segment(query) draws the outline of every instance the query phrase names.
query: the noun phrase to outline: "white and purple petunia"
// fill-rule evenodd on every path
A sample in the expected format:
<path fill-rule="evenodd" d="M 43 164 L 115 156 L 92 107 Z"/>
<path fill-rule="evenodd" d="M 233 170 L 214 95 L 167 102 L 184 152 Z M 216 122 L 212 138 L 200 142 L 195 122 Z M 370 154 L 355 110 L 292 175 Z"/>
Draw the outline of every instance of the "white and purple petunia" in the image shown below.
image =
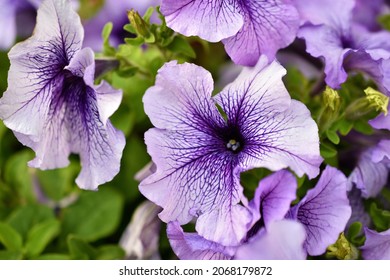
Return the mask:
<path fill-rule="evenodd" d="M 13 130 L 18 140 L 35 151 L 37 157 L 29 163 L 30 166 L 43 169 L 49 169 L 67 166 L 69 162 L 68 157 L 70 153 L 80 154 L 82 169 L 75 182 L 83 189 L 95 189 L 99 185 L 112 179 L 119 170 L 121 157 L 125 142 L 122 132 L 116 130 L 108 119 L 117 109 L 121 101 L 122 95 L 121 91 L 114 89 L 104 81 L 99 85 L 94 85 L 94 74 L 95 68 L 93 51 L 89 48 L 81 49 L 83 38 L 83 30 L 79 16 L 73 11 L 69 2 L 65 0 L 44 0 L 38 11 L 37 22 L 34 34 L 31 38 L 14 46 L 9 53 L 11 65 L 8 78 L 8 88 L 0 101 L 0 116 L 6 126 Z"/>
<path fill-rule="evenodd" d="M 174 30 L 187 36 L 198 36 L 210 42 L 215 42 L 222 41 L 228 54 L 236 64 L 251 66 L 255 65 L 262 54 L 266 55 L 270 61 L 274 59 L 275 55 L 278 50 L 287 46 L 295 39 L 299 24 L 299 17 L 296 8 L 292 5 L 290 0 L 172 0 L 162 0 L 161 7 L 161 11 L 166 18 L 167 25 Z"/>
<path fill-rule="evenodd" d="M 143 98 L 145 111 L 155 127 L 146 132 L 145 139 L 148 151 L 157 168 L 156 172 L 141 182 L 140 191 L 149 199 L 164 208 L 159 217 L 166 222 L 177 220 L 181 224 L 185 224 L 197 217 L 196 228 L 199 234 L 209 240 L 218 242 L 224 245 L 236 245 L 244 238 L 251 215 L 239 181 L 239 176 L 242 171 L 257 167 L 264 167 L 274 171 L 289 167 L 299 175 L 308 174 L 311 178 L 317 176 L 322 159 L 319 153 L 318 129 L 307 108 L 301 103 L 291 99 L 281 79 L 286 70 L 274 61 L 269 66 L 266 57 L 262 57 L 256 67 L 244 70 L 237 79 L 216 96 L 212 98 L 213 81 L 210 73 L 198 66 L 186 63 L 179 65 L 175 62 L 168 63 L 159 70 L 156 81 L 156 85 L 147 90 Z M 220 113 L 217 106 L 226 113 L 226 120 Z"/>
<path fill-rule="evenodd" d="M 362 257 L 367 260 L 390 260 L 390 229 L 382 232 L 378 232 L 365 228 L 365 232 L 366 240 L 364 245 L 360 248 L 362 252 Z"/>
<path fill-rule="evenodd" d="M 354 20 L 353 13 L 356 4 L 354 0 L 293 0 L 301 16 L 301 26 L 297 36 L 306 40 L 306 51 L 315 57 L 323 58 L 325 63 L 326 83 L 333 88 L 339 88 L 342 83 L 346 81 L 348 71 L 353 70 L 360 71 L 368 75 L 377 83 L 381 90 L 390 91 L 389 85 L 385 78 L 388 66 L 382 62 L 390 58 L 390 33 L 386 31 L 371 32 L 368 27 Z"/>

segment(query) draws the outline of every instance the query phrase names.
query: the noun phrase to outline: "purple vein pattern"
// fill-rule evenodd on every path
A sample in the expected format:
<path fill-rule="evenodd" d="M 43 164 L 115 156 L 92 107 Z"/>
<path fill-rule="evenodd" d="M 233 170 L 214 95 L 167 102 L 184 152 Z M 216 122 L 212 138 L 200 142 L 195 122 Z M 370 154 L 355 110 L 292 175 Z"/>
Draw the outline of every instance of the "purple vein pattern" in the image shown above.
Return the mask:
<path fill-rule="evenodd" d="M 0 101 L 0 116 L 6 126 L 13 130 L 18 140 L 35 151 L 37 157 L 29 162 L 30 166 L 43 169 L 49 169 L 63 167 L 69 164 L 68 157 L 70 153 L 80 154 L 82 169 L 75 182 L 82 188 L 87 189 L 96 189 L 98 185 L 110 180 L 119 172 L 121 154 L 125 143 L 123 134 L 112 126 L 108 119 L 117 109 L 121 101 L 122 95 L 121 91 L 113 89 L 104 81 L 99 86 L 94 85 L 94 71 L 95 67 L 93 51 L 89 48 L 81 49 L 83 37 L 83 29 L 78 15 L 73 11 L 69 2 L 64 0 L 45 0 L 38 11 L 37 23 L 34 34 L 31 38 L 14 46 L 9 53 L 11 64 L 8 79 L 8 88 Z"/>
<path fill-rule="evenodd" d="M 328 246 L 336 242 L 340 233 L 344 231 L 346 225 L 351 215 L 351 209 L 347 195 L 347 179 L 342 172 L 333 167 L 327 166 L 315 187 L 307 192 L 306 196 L 296 205 L 290 209 L 287 217 L 295 219 L 302 223 L 306 229 L 307 237 L 304 244 L 304 247 L 309 255 L 319 255 L 323 254 Z"/>
<path fill-rule="evenodd" d="M 266 55 L 270 61 L 274 60 L 276 52 L 280 49 L 289 45 L 295 38 L 299 25 L 299 17 L 297 11 L 289 0 L 162 0 L 161 11 L 166 16 L 167 25 L 174 30 L 187 36 L 198 36 L 206 40 L 213 42 L 222 41 L 225 45 L 226 51 L 235 63 L 250 66 L 254 66 L 262 54 Z"/>
<path fill-rule="evenodd" d="M 319 154 L 318 129 L 307 108 L 301 103 L 291 99 L 280 78 L 285 74 L 285 69 L 276 62 L 269 64 L 264 55 L 254 68 L 244 70 L 237 79 L 216 96 L 212 98 L 213 81 L 210 73 L 198 66 L 186 63 L 179 65 L 174 62 L 167 63 L 159 70 L 156 81 L 156 85 L 147 90 L 143 98 L 145 111 L 155 127 L 146 132 L 145 139 L 148 150 L 156 167 L 156 172 L 142 181 L 139 190 L 149 199 L 162 207 L 163 211 L 159 215 L 164 222 L 177 221 L 181 224 L 185 224 L 197 217 L 196 229 L 199 234 L 208 240 L 217 242 L 225 246 L 236 246 L 245 236 L 251 215 L 239 181 L 239 176 L 242 171 L 257 167 L 264 167 L 274 171 L 289 167 L 300 176 L 306 173 L 311 178 L 317 176 L 322 159 Z M 226 120 L 219 111 L 217 105 L 226 115 Z"/>

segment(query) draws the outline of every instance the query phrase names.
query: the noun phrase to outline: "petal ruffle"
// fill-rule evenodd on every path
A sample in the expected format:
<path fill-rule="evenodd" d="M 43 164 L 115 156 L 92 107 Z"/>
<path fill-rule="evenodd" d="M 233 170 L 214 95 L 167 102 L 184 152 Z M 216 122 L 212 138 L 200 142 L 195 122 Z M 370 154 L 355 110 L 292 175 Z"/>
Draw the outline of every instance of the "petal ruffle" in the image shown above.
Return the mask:
<path fill-rule="evenodd" d="M 167 235 L 172 248 L 176 255 L 182 260 L 226 260 L 231 259 L 235 251 L 235 247 L 226 247 L 214 242 L 208 240 L 202 237 L 195 233 L 184 233 L 178 222 L 169 222 L 167 228 Z"/>
<path fill-rule="evenodd" d="M 262 217 L 265 227 L 268 229 L 270 223 L 275 221 L 282 220 L 285 216 L 289 209 L 292 201 L 296 198 L 297 183 L 295 178 L 288 170 L 282 170 L 272 174 L 261 180 L 255 192 L 254 199 L 248 204 L 253 214 L 253 222 L 255 222 Z"/>
<path fill-rule="evenodd" d="M 225 38 L 232 36 L 238 32 L 243 25 L 243 18 L 240 12 L 237 0 L 215 0 L 211 1 L 201 0 L 162 0 L 161 7 L 161 13 L 165 16 L 167 24 L 169 27 L 178 32 L 187 36 L 198 36 L 210 42 L 217 42 Z"/>
<path fill-rule="evenodd" d="M 288 216 L 296 219 L 304 225 L 307 233 L 307 237 L 304 246 L 309 255 L 319 255 L 325 252 L 327 247 L 332 244 L 337 240 L 340 233 L 344 231 L 346 225 L 351 215 L 351 209 L 347 195 L 347 179 L 343 174 L 335 168 L 327 166 L 315 187 L 307 192 L 306 196 L 295 206 L 291 209 Z"/>
<path fill-rule="evenodd" d="M 235 63 L 248 66 L 254 66 L 262 54 L 267 56 L 270 61 L 274 60 L 276 52 L 280 49 L 285 47 L 292 43 L 296 36 L 299 25 L 299 16 L 297 10 L 289 1 L 277 0 L 262 0 L 258 1 L 238 1 L 240 7 L 241 13 L 244 17 L 244 26 L 233 36 L 223 40 L 226 51 Z"/>
<path fill-rule="evenodd" d="M 234 259 L 239 260 L 302 260 L 306 259 L 306 253 L 303 248 L 303 244 L 306 237 L 305 228 L 298 222 L 290 220 L 281 220 L 270 223 L 268 229 L 261 231 L 246 244 L 239 247 L 235 255 Z"/>
<path fill-rule="evenodd" d="M 388 166 L 385 161 L 375 162 L 373 161 L 373 157 L 375 152 L 379 152 L 379 148 L 372 148 L 362 153 L 357 164 L 357 165 L 350 175 L 348 180 L 356 186 L 362 193 L 362 197 L 366 198 L 372 198 L 376 197 L 387 182 L 388 174 L 389 170 Z"/>
<path fill-rule="evenodd" d="M 379 232 L 365 228 L 365 232 L 366 238 L 365 244 L 361 248 L 363 258 L 367 260 L 390 260 L 390 229 L 383 232 Z"/>
<path fill-rule="evenodd" d="M 319 166 L 322 161 L 319 151 L 318 129 L 310 114 L 309 110 L 301 103 L 295 100 L 291 101 L 290 97 L 282 82 L 281 78 L 285 73 L 285 69 L 275 61 L 267 66 L 267 59 L 263 56 L 259 61 L 255 68 L 244 70 L 237 79 L 216 96 L 216 101 L 228 115 L 228 125 L 240 127 L 242 138 L 245 139 L 240 166 L 245 170 L 256 167 L 265 167 L 274 171 L 289 167 L 300 176 L 306 173 L 311 179 L 319 174 Z"/>

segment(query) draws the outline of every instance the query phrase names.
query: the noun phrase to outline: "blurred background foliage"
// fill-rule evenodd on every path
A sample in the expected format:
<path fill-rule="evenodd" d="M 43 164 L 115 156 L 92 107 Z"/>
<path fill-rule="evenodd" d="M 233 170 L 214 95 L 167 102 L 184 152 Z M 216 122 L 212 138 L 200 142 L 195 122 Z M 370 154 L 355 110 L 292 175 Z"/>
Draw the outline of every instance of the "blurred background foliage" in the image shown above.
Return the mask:
<path fill-rule="evenodd" d="M 187 38 L 177 34 L 167 27 L 158 9 L 150 8 L 142 17 L 135 11 L 126 11 L 128 20 L 123 29 L 123 43 L 114 47 L 109 43 L 113 27 L 109 22 L 102 31 L 103 45 L 102 51 L 96 54 L 97 75 L 96 82 L 104 79 L 115 87 L 123 90 L 123 98 L 121 106 L 111 119 L 114 126 L 123 131 L 126 137 L 126 146 L 123 153 L 120 172 L 112 181 L 100 186 L 98 191 L 82 191 L 74 183 L 80 168 L 78 156 L 71 156 L 71 164 L 66 168 L 45 171 L 29 168 L 26 163 L 34 157 L 33 152 L 19 143 L 11 132 L 0 121 L 0 259 L 121 259 L 126 257 L 125 250 L 118 245 L 119 240 L 135 211 L 144 199 L 138 190 L 138 183 L 134 175 L 150 162 L 143 139 L 144 133 L 151 125 L 143 109 L 142 98 L 146 89 L 154 84 L 158 69 L 167 61 L 192 62 L 204 67 L 211 72 L 215 81 L 215 93 L 219 91 L 237 76 L 241 68 L 232 64 L 220 43 L 208 43 L 195 37 Z M 352 75 L 338 92 L 324 87 L 320 61 L 306 61 L 298 42 L 281 52 L 280 61 L 289 69 L 284 79 L 287 88 L 293 98 L 302 101 L 310 110 L 319 127 L 322 154 L 326 163 L 339 168 L 348 176 L 355 164 L 360 151 L 368 145 L 366 135 L 374 136 L 379 134 L 368 125 L 368 121 L 380 113 L 383 108 L 364 91 L 370 87 L 376 88 L 374 84 L 360 75 Z M 350 249 L 362 244 L 365 238 L 361 234 L 361 224 L 355 223 L 346 236 L 341 236 L 339 241 L 330 249 L 328 258 L 342 258 L 357 253 Z M 383 198 L 390 204 L 390 191 L 384 189 L 381 201 L 374 199 L 367 201 L 367 209 L 377 230 L 387 229 L 390 225 L 390 212 L 384 209 Z M 241 179 L 246 195 L 250 199 L 260 179 L 271 173 L 264 169 L 255 169 L 242 174 Z M 91 18 L 98 13 L 104 1 L 81 1 L 79 11 L 83 19 Z M 7 73 L 9 66 L 7 52 L 3 50 L 0 54 L 0 91 L 4 92 L 7 87 Z M 165 225 L 161 225 L 159 253 L 162 258 L 174 258 L 165 234 Z M 310 181 L 305 177 L 298 178 L 299 186 L 298 196 L 303 197 L 307 190 L 315 185 L 316 179 Z M 310 77 L 303 74 L 306 64 L 311 64 L 316 74 Z M 292 55 L 300 58 L 302 65 L 289 63 L 288 57 Z M 157 19 L 157 23 L 149 22 L 152 16 Z"/>

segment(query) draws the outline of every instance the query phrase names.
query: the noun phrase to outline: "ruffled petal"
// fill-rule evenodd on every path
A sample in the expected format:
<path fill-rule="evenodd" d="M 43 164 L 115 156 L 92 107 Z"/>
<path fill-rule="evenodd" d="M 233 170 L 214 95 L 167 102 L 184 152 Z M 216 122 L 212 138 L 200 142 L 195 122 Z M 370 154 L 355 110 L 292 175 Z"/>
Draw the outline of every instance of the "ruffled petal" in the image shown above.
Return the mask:
<path fill-rule="evenodd" d="M 363 258 L 367 260 L 390 260 L 390 229 L 383 232 L 379 232 L 365 228 L 365 232 L 366 238 L 365 244 L 361 248 Z"/>
<path fill-rule="evenodd" d="M 176 255 L 182 260 L 226 260 L 231 259 L 235 251 L 235 247 L 226 247 L 222 245 L 208 240 L 202 237 L 195 233 L 184 233 L 178 222 L 169 222 L 167 228 L 167 235 L 172 248 Z"/>
<path fill-rule="evenodd" d="M 341 1 L 337 0 L 292 0 L 296 7 L 298 11 L 301 18 L 301 23 L 309 22 L 316 25 L 320 24 L 324 24 L 336 29 L 346 31 L 344 30 L 348 30 L 350 22 L 352 18 L 352 11 L 355 5 L 355 0 L 345 0 Z"/>
<path fill-rule="evenodd" d="M 324 71 L 326 75 L 326 79 L 325 80 L 328 85 L 333 88 L 339 88 L 342 83 L 346 81 L 347 77 L 347 74 L 343 66 L 344 61 L 346 57 L 351 51 L 350 49 L 344 49 L 341 40 L 341 36 L 337 30 L 325 25 L 314 25 L 308 24 L 300 28 L 297 36 L 306 40 L 306 51 L 315 57 L 322 58 L 325 60 L 325 67 Z"/>
<path fill-rule="evenodd" d="M 306 237 L 305 228 L 298 222 L 290 220 L 281 220 L 279 221 L 275 221 L 270 223 L 267 230 L 262 230 L 247 243 L 239 247 L 235 255 L 234 259 L 239 260 L 302 260 L 306 259 L 306 253 L 302 247 Z"/>
<path fill-rule="evenodd" d="M 372 198 L 376 197 L 387 182 L 388 174 L 389 170 L 388 165 L 384 162 L 373 162 L 374 151 L 379 152 L 378 148 L 372 148 L 362 153 L 360 157 L 356 167 L 349 176 L 348 180 L 356 186 L 356 188 L 360 189 L 362 193 L 362 197 L 366 198 Z"/>
<path fill-rule="evenodd" d="M 178 32 L 187 36 L 198 36 L 210 42 L 216 42 L 228 37 L 232 36 L 238 32 L 243 25 L 243 17 L 240 13 L 240 8 L 237 0 L 216 0 L 212 1 L 200 0 L 162 0 L 161 7 L 161 13 L 165 16 L 167 24 L 169 27 Z"/>
<path fill-rule="evenodd" d="M 248 66 L 254 66 L 262 54 L 267 56 L 270 61 L 274 59 L 275 55 L 278 50 L 287 46 L 295 40 L 299 25 L 299 16 L 297 10 L 289 1 L 275 0 L 262 0 L 258 1 L 239 1 L 241 13 L 244 18 L 244 26 L 233 36 L 224 40 L 223 41 L 226 51 L 235 63 Z"/>
<path fill-rule="evenodd" d="M 285 73 L 285 69 L 275 61 L 267 66 L 267 59 L 263 56 L 254 68 L 244 70 L 237 79 L 216 96 L 216 100 L 228 117 L 228 126 L 239 127 L 245 143 L 243 143 L 242 159 L 239 165 L 245 170 L 255 167 L 265 167 L 274 171 L 289 167 L 300 176 L 306 173 L 311 179 L 319 174 L 319 166 L 322 161 L 319 151 L 318 129 L 310 114 L 309 110 L 301 103 L 295 100 L 291 101 L 290 97 L 282 82 L 281 78 Z"/>
<path fill-rule="evenodd" d="M 255 222 L 262 217 L 264 225 L 268 229 L 270 223 L 275 221 L 282 220 L 285 216 L 289 209 L 292 201 L 296 198 L 297 183 L 295 178 L 288 170 L 282 170 L 272 174 L 261 180 L 255 192 L 254 199 L 248 204 L 253 214 L 253 222 Z"/>
<path fill-rule="evenodd" d="M 307 192 L 306 196 L 295 206 L 291 209 L 288 216 L 296 219 L 304 225 L 307 233 L 307 237 L 304 246 L 309 255 L 320 255 L 325 252 L 327 247 L 332 244 L 337 240 L 340 233 L 344 231 L 346 225 L 351 215 L 351 209 L 347 195 L 347 179 L 343 174 L 335 168 L 327 166 L 315 187 Z"/>

